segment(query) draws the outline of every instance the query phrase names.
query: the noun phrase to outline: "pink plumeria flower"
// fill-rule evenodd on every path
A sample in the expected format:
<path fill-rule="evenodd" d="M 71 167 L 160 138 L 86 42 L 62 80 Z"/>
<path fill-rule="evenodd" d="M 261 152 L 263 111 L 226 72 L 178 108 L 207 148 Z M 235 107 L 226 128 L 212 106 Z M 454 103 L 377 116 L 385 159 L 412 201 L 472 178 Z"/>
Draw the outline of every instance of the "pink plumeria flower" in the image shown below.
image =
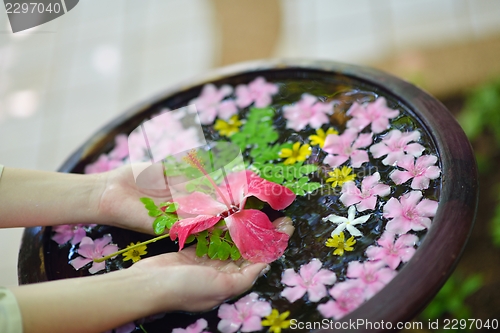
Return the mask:
<path fill-rule="evenodd" d="M 304 93 L 299 101 L 292 105 L 288 105 L 283 108 L 283 112 L 284 116 L 287 120 L 287 127 L 299 131 L 303 129 L 308 125 L 315 129 L 319 128 L 324 124 L 329 123 L 328 115 L 333 113 L 333 103 L 324 103 L 319 101 L 317 97 L 306 93 Z"/>
<path fill-rule="evenodd" d="M 356 279 L 364 285 L 364 294 L 366 299 L 369 299 L 384 287 L 388 283 L 392 280 L 397 273 L 394 270 L 387 267 L 384 262 L 366 262 L 362 263 L 357 261 L 353 261 L 348 264 L 346 276 L 351 279 Z"/>
<path fill-rule="evenodd" d="M 370 161 L 366 150 L 361 149 L 369 146 L 372 142 L 372 133 L 365 133 L 361 134 L 351 129 L 346 129 L 342 135 L 328 135 L 325 140 L 323 150 L 329 154 L 324 158 L 324 163 L 329 165 L 335 168 L 339 166 L 350 159 L 351 166 L 357 168 L 364 163 Z"/>
<path fill-rule="evenodd" d="M 86 225 L 88 224 L 77 224 L 75 225 L 62 225 L 54 226 L 52 230 L 56 233 L 52 237 L 53 240 L 60 245 L 64 244 L 71 240 L 71 245 L 76 245 L 80 243 L 82 239 L 86 236 L 86 232 L 85 228 L 96 226 L 96 224 Z"/>
<path fill-rule="evenodd" d="M 371 215 L 371 214 L 366 215 L 355 218 L 356 213 L 356 209 L 354 205 L 349 207 L 348 212 L 348 218 L 332 214 L 322 219 L 325 221 L 329 221 L 333 223 L 339 225 L 332 231 L 331 236 L 338 235 L 346 229 L 352 236 L 357 237 L 363 236 L 363 234 L 354 226 L 360 224 L 367 222 Z"/>
<path fill-rule="evenodd" d="M 325 285 L 331 285 L 335 283 L 336 279 L 335 273 L 326 269 L 321 269 L 322 265 L 321 261 L 317 259 L 312 259 L 309 263 L 301 267 L 298 274 L 292 269 L 286 269 L 283 274 L 281 282 L 289 287 L 285 288 L 281 293 L 281 296 L 285 297 L 288 301 L 292 303 L 299 299 L 307 292 L 309 301 L 313 302 L 317 302 L 327 295 L 327 290 Z"/>
<path fill-rule="evenodd" d="M 235 102 L 231 100 L 224 100 L 224 98 L 231 94 L 233 90 L 231 86 L 227 85 L 222 85 L 219 90 L 214 84 L 206 84 L 203 88 L 200 96 L 191 101 L 190 104 L 195 104 L 201 124 L 206 125 L 212 124 L 217 116 L 222 119 L 227 120 L 238 111 Z"/>
<path fill-rule="evenodd" d="M 176 328 L 172 330 L 172 333 L 209 333 L 209 332 L 204 330 L 207 328 L 208 324 L 206 320 L 202 318 L 200 318 L 194 323 L 190 325 L 186 328 L 185 329 L 181 328 Z"/>
<path fill-rule="evenodd" d="M 394 165 L 399 159 L 407 154 L 417 157 L 421 155 L 425 148 L 421 144 L 414 142 L 420 140 L 420 132 L 418 131 L 407 132 L 403 133 L 396 129 L 397 130 L 392 130 L 383 138 L 381 142 L 374 144 L 370 147 L 370 151 L 374 158 L 379 158 L 386 156 L 381 162 L 385 165 Z"/>
<path fill-rule="evenodd" d="M 418 241 L 418 237 L 416 235 L 408 234 L 404 234 L 395 240 L 396 235 L 387 231 L 386 230 L 377 242 L 378 246 L 369 246 L 365 252 L 370 260 L 379 260 L 387 265 L 392 269 L 396 269 L 401 262 L 405 263 L 409 261 L 415 252 L 416 250 L 414 247 Z"/>
<path fill-rule="evenodd" d="M 109 157 L 114 160 L 119 160 L 123 159 L 129 155 L 128 140 L 128 136 L 124 134 L 120 134 L 115 137 L 115 146 L 111 152 L 109 153 Z"/>
<path fill-rule="evenodd" d="M 387 231 L 397 234 L 404 234 L 411 230 L 417 231 L 426 229 L 430 227 L 431 221 L 430 217 L 434 216 L 438 207 L 438 202 L 428 199 L 421 200 L 423 196 L 420 191 L 413 191 L 400 197 L 400 199 L 392 198 L 383 206 L 383 217 L 390 219 L 386 226 Z"/>
<path fill-rule="evenodd" d="M 243 108 L 248 106 L 253 103 L 255 107 L 260 108 L 266 107 L 270 104 L 272 100 L 272 96 L 278 92 L 278 86 L 275 84 L 266 82 L 266 80 L 262 77 L 258 77 L 247 85 L 238 85 L 235 91 L 236 99 L 236 103 L 239 107 Z"/>
<path fill-rule="evenodd" d="M 232 333 L 237 331 L 246 332 L 260 331 L 262 328 L 261 322 L 263 317 L 271 314 L 272 308 L 269 303 L 258 299 L 258 294 L 253 292 L 240 299 L 233 304 L 222 304 L 219 308 L 218 315 L 221 320 L 218 324 L 217 329 L 223 333 Z"/>
<path fill-rule="evenodd" d="M 338 320 L 351 312 L 360 306 L 364 301 L 364 286 L 356 280 L 348 280 L 337 284 L 329 291 L 330 295 L 336 300 L 331 300 L 326 303 L 318 305 L 318 310 L 323 317 Z"/>
<path fill-rule="evenodd" d="M 390 178 L 394 181 L 395 184 L 399 185 L 404 183 L 411 179 L 413 179 L 411 183 L 411 188 L 418 190 L 427 189 L 431 180 L 437 179 L 440 175 L 441 171 L 439 167 L 435 165 L 437 161 L 437 157 L 433 155 L 423 155 L 416 159 L 413 156 L 407 155 L 397 161 L 397 166 L 406 170 L 405 171 L 395 170 L 390 174 Z"/>
<path fill-rule="evenodd" d="M 218 189 L 228 197 L 234 200 L 230 207 L 219 198 L 215 199 L 207 194 L 200 192 L 193 192 L 188 195 L 174 200 L 178 205 L 178 213 L 188 217 L 178 221 L 172 226 L 170 233 L 172 240 L 179 239 L 179 249 L 182 249 L 188 236 L 212 227 L 223 218 L 233 241 L 240 251 L 242 257 L 253 262 L 263 262 L 270 263 L 282 255 L 288 244 L 289 234 L 277 231 L 267 215 L 259 210 L 244 208 L 248 197 L 253 196 L 269 204 L 274 210 L 281 210 L 289 206 L 295 199 L 295 194 L 289 189 L 281 185 L 265 180 L 249 170 L 229 174 L 223 183 L 229 186 L 229 192 L 225 185 L 221 185 Z"/>
<path fill-rule="evenodd" d="M 84 172 L 87 174 L 100 173 L 112 170 L 117 168 L 123 165 L 123 161 L 110 158 L 107 154 L 103 154 L 99 156 L 98 160 L 91 164 L 86 165 L 85 168 Z"/>
<path fill-rule="evenodd" d="M 372 175 L 364 178 L 361 184 L 361 190 L 356 186 L 354 182 L 345 182 L 342 188 L 342 195 L 340 196 L 340 200 L 344 205 L 348 207 L 356 204 L 356 209 L 360 212 L 370 209 L 372 210 L 375 208 L 377 201 L 377 196 L 386 196 L 390 194 L 390 186 L 379 183 L 380 179 L 380 174 L 377 172 Z"/>
<path fill-rule="evenodd" d="M 347 127 L 355 130 L 359 132 L 363 130 L 367 126 L 371 124 L 371 131 L 374 133 L 379 133 L 389 128 L 389 119 L 395 118 L 399 115 L 399 111 L 388 108 L 385 98 L 379 97 L 378 99 L 371 103 L 360 104 L 355 102 L 346 113 L 354 118 L 347 122 Z"/>
<path fill-rule="evenodd" d="M 111 235 L 107 234 L 101 238 L 95 240 L 95 241 L 88 237 L 84 237 L 80 243 L 78 253 L 80 256 L 70 261 L 70 264 L 77 270 L 78 270 L 87 264 L 93 262 L 93 263 L 89 270 L 89 273 L 94 274 L 104 269 L 105 269 L 105 262 L 96 263 L 92 261 L 95 259 L 98 259 L 106 256 L 118 251 L 118 246 L 111 244 L 112 239 Z"/>

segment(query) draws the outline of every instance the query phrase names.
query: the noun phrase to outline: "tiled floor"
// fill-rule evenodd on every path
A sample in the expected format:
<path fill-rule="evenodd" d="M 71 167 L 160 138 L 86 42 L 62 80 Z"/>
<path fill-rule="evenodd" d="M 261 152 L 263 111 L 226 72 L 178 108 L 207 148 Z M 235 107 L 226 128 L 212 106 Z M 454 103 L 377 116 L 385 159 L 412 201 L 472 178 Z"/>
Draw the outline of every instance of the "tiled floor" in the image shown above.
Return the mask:
<path fill-rule="evenodd" d="M 177 82 L 208 70 L 216 62 L 218 39 L 213 3 L 205 0 L 83 0 L 70 12 L 29 32 L 11 33 L 5 11 L 0 10 L 0 163 L 8 166 L 55 171 L 69 154 L 88 138 L 99 128 L 131 105 Z M 500 0 L 380 0 L 375 3 L 369 0 L 342 1 L 332 0 L 282 0 L 282 35 L 274 55 L 282 57 L 298 57 L 321 58 L 353 63 L 368 63 L 376 58 L 409 48 L 432 44 L 450 43 L 500 33 Z M 21 228 L 0 231 L 0 285 L 16 284 L 16 266 Z"/>

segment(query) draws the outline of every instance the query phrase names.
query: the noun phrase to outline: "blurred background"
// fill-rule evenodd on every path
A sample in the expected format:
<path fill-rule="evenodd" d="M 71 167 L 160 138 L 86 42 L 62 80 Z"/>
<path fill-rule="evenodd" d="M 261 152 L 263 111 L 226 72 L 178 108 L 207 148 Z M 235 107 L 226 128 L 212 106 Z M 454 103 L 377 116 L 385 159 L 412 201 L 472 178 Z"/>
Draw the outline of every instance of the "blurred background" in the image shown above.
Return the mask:
<path fill-rule="evenodd" d="M 484 303 L 493 311 L 473 313 L 474 317 L 499 315 L 500 298 L 491 292 L 498 289 L 500 272 L 486 271 L 485 267 L 500 267 L 500 253 L 494 245 L 495 237 L 500 245 L 500 209 L 494 210 L 500 198 L 500 188 L 493 187 L 500 179 L 493 166 L 499 161 L 500 131 L 500 6 L 499 0 L 252 0 L 84 0 L 68 13 L 52 21 L 29 30 L 12 34 L 5 10 L 0 10 L 0 163 L 7 166 L 55 171 L 69 155 L 98 129 L 129 107 L 171 86 L 216 67 L 254 59 L 284 57 L 316 58 L 370 66 L 385 70 L 419 85 L 443 101 L 462 121 L 478 152 L 482 178 L 480 213 L 475 230 L 457 273 L 448 286 L 449 296 L 441 294 L 442 302 L 426 313 L 428 317 L 443 315 L 457 316 Z M 0 231 L 0 285 L 17 285 L 17 255 L 22 229 Z"/>

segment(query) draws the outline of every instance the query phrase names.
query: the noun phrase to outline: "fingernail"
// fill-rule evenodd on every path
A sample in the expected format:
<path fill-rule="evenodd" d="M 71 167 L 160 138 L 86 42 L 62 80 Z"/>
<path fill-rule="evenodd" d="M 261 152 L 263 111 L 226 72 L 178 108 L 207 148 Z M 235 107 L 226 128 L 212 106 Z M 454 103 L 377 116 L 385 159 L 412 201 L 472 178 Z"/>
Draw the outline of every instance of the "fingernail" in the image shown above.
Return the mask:
<path fill-rule="evenodd" d="M 262 270 L 259 275 L 259 276 L 263 276 L 264 275 L 270 270 L 270 265 L 265 265 L 267 266 L 263 269 Z"/>

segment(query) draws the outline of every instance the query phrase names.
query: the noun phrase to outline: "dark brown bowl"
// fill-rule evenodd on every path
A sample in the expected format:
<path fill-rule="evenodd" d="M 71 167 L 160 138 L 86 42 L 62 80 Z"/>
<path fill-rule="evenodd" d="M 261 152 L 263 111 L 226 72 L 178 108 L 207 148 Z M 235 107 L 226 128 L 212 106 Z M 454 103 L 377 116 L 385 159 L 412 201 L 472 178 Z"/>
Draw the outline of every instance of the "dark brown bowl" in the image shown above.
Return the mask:
<path fill-rule="evenodd" d="M 241 83 L 246 83 L 260 75 L 270 79 L 291 78 L 316 78 L 324 80 L 329 77 L 335 77 L 354 82 L 396 99 L 410 111 L 430 137 L 437 149 L 442 172 L 442 187 L 438 198 L 440 203 L 432 225 L 414 256 L 385 288 L 340 321 L 345 323 L 343 331 L 350 331 L 352 327 L 347 324 L 360 320 L 373 323 L 386 323 L 382 328 L 369 331 L 386 331 L 390 322 L 395 329 L 398 322 L 411 321 L 435 295 L 454 269 L 464 248 L 473 225 L 478 197 L 477 171 L 472 149 L 463 131 L 449 112 L 439 101 L 420 89 L 400 79 L 373 69 L 324 61 L 288 61 L 279 60 L 247 63 L 217 70 L 200 78 L 174 87 L 130 109 L 96 133 L 72 155 L 68 159 L 58 171 L 83 173 L 84 167 L 99 155 L 111 150 L 116 134 L 129 132 L 140 124 L 146 117 L 151 116 L 165 106 L 174 109 L 185 105 L 199 94 L 204 83 L 213 82 L 219 85 L 228 83 L 234 86 Z M 46 251 L 47 243 L 50 239 L 50 228 L 26 228 L 23 236 L 18 263 L 19 284 L 33 283 L 52 279 L 45 270 L 51 263 L 51 254 Z M 367 327 L 363 326 L 355 331 L 365 331 Z M 325 332 L 334 330 L 321 330 Z"/>

